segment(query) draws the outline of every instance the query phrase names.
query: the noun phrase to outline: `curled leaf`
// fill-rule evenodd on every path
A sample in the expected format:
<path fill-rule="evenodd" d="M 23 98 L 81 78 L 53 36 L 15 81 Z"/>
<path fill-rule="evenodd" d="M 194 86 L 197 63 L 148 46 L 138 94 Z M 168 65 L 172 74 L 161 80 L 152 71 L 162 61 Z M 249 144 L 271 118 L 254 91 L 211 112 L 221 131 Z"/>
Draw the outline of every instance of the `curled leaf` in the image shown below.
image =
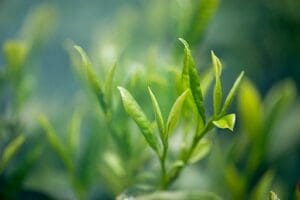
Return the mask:
<path fill-rule="evenodd" d="M 228 129 L 232 131 L 233 131 L 234 125 L 235 125 L 236 115 L 234 114 L 230 114 L 226 115 L 215 121 L 213 121 L 213 124 L 217 127 L 223 129 Z"/>

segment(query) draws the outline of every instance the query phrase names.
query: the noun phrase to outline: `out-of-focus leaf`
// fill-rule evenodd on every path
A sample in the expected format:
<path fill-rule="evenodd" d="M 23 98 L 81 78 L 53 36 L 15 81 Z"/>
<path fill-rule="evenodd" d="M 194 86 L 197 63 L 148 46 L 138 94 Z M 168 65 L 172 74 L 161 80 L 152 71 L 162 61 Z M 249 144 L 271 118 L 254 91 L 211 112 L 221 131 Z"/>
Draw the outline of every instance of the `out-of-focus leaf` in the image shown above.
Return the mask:
<path fill-rule="evenodd" d="M 151 194 L 139 196 L 134 199 L 138 200 L 220 200 L 221 198 L 215 194 L 210 192 L 202 191 L 170 191 L 168 192 L 156 192 Z M 125 197 L 123 198 L 118 198 L 118 200 L 124 199 L 128 199 Z"/>
<path fill-rule="evenodd" d="M 168 116 L 167 125 L 167 131 L 166 137 L 168 137 L 168 134 L 173 131 L 179 119 L 181 110 L 184 102 L 189 92 L 189 90 L 186 90 L 177 98 L 172 107 Z"/>
<path fill-rule="evenodd" d="M 197 162 L 205 157 L 209 152 L 211 148 L 211 143 L 210 141 L 206 139 L 202 139 L 197 145 L 196 147 L 193 151 L 189 160 L 189 163 L 192 164 Z"/>
<path fill-rule="evenodd" d="M 296 95 L 296 87 L 294 83 L 290 80 L 286 80 L 274 86 L 267 95 L 266 99 L 264 103 L 266 109 L 265 112 L 265 131 L 269 133 L 278 118 L 282 113 L 283 112 L 288 108 L 295 99 Z"/>
<path fill-rule="evenodd" d="M 22 135 L 20 135 L 17 137 L 11 142 L 8 145 L 5 149 L 1 158 L 0 167 L 0 173 L 2 173 L 2 172 L 13 157 L 18 151 L 24 142 L 25 141 L 25 137 Z"/>
<path fill-rule="evenodd" d="M 103 157 L 104 159 L 104 160 L 111 170 L 119 177 L 121 177 L 125 175 L 126 173 L 125 169 L 124 169 L 120 160 L 118 156 L 115 154 L 111 152 L 106 152 Z"/>
<path fill-rule="evenodd" d="M 165 134 L 166 134 L 165 132 L 165 128 L 164 119 L 163 119 L 159 104 L 158 103 L 156 98 L 154 94 L 150 88 L 149 86 L 148 89 L 152 102 L 153 108 L 153 109 L 155 113 L 155 116 L 157 124 L 160 134 L 161 139 L 165 142 L 166 137 Z"/>
<path fill-rule="evenodd" d="M 254 189 L 251 194 L 250 198 L 251 200 L 264 199 L 268 196 L 268 191 L 270 191 L 270 187 L 273 179 L 274 174 L 270 171 L 269 171 L 265 173 L 261 179 L 256 185 Z"/>
<path fill-rule="evenodd" d="M 262 127 L 263 113 L 263 108 L 260 95 L 254 86 L 250 81 L 246 79 L 241 84 L 238 97 L 238 105 L 239 115 L 244 128 L 249 137 L 253 140 L 257 139 L 258 133 L 259 135 Z"/>
<path fill-rule="evenodd" d="M 235 125 L 236 115 L 234 114 L 230 114 L 226 115 L 215 121 L 213 121 L 213 124 L 217 127 L 223 129 L 228 129 L 232 131 L 233 131 L 234 125 Z"/>
<path fill-rule="evenodd" d="M 269 193 L 269 200 L 280 200 L 275 192 L 271 191 Z"/>
<path fill-rule="evenodd" d="M 129 115 L 136 123 L 137 124 L 146 140 L 151 147 L 151 148 L 155 150 L 156 152 L 161 153 L 160 145 L 158 140 L 155 136 L 152 129 L 150 121 L 149 121 L 140 107 L 136 101 L 132 96 L 125 88 L 119 87 L 118 88 L 120 92 L 123 104 L 125 110 Z"/>
<path fill-rule="evenodd" d="M 195 5 L 193 5 L 193 9 L 195 10 L 191 11 L 194 13 L 191 20 L 191 24 L 189 24 L 189 28 L 187 32 L 187 38 L 191 39 L 193 44 L 198 44 L 199 42 L 203 37 L 204 33 L 208 26 L 210 21 L 213 17 L 218 7 L 220 0 L 203 0 L 199 1 L 196 1 L 199 3 Z"/>
<path fill-rule="evenodd" d="M 25 63 L 28 52 L 28 48 L 25 42 L 21 41 L 11 40 L 9 40 L 5 42 L 3 49 L 5 57 L 6 62 L 8 66 L 9 74 L 10 72 L 12 76 L 18 74 Z"/>
<path fill-rule="evenodd" d="M 89 84 L 95 93 L 99 101 L 100 105 L 104 112 L 105 113 L 107 113 L 107 102 L 106 104 L 104 93 L 99 82 L 96 77 L 96 75 L 92 67 L 90 60 L 87 55 L 85 51 L 79 46 L 75 45 L 74 47 L 78 52 L 80 55 L 82 59 L 82 64 L 85 69 L 86 67 L 87 77 Z"/>
<path fill-rule="evenodd" d="M 38 119 L 39 122 L 41 126 L 46 134 L 48 140 L 50 144 L 53 149 L 57 154 L 67 169 L 71 171 L 72 169 L 73 171 L 72 161 L 66 151 L 64 147 L 64 145 L 61 141 L 56 132 L 49 122 L 47 118 L 43 115 L 40 115 Z"/>
<path fill-rule="evenodd" d="M 196 105 L 198 111 L 204 123 L 206 121 L 205 116 L 205 112 L 203 98 L 200 83 L 199 77 L 197 72 L 193 58 L 188 44 L 184 39 L 180 38 L 179 39 L 182 43 L 184 46 L 184 51 L 186 55 L 185 58 L 186 59 L 185 64 L 188 68 L 189 78 L 189 86 L 191 90 L 194 101 Z M 188 69 L 184 69 L 184 73 L 186 73 L 186 70 Z"/>
<path fill-rule="evenodd" d="M 222 65 L 219 59 L 214 53 L 215 52 L 211 51 L 211 57 L 214 70 L 215 78 L 214 94 L 213 97 L 214 111 L 214 115 L 217 116 L 220 110 L 222 101 L 222 88 L 220 76 L 221 76 L 222 69 Z"/>
<path fill-rule="evenodd" d="M 234 83 L 225 100 L 224 104 L 222 108 L 221 114 L 225 114 L 227 111 L 232 102 L 234 97 L 236 94 L 239 87 L 239 86 L 244 74 L 244 71 L 242 71 L 240 75 L 238 77 Z"/>
<path fill-rule="evenodd" d="M 77 146 L 78 148 L 79 142 L 79 138 L 81 123 L 81 117 L 78 112 L 74 112 L 74 113 L 71 120 L 69 125 L 68 140 L 70 152 L 74 156 Z"/>
<path fill-rule="evenodd" d="M 245 176 L 242 176 L 233 165 L 230 165 L 226 167 L 224 176 L 226 183 L 226 185 L 228 188 L 232 197 L 231 199 L 244 199 L 245 197 L 245 182 L 246 184 Z"/>
<path fill-rule="evenodd" d="M 109 71 L 105 82 L 105 87 L 106 101 L 109 106 L 111 106 L 112 102 L 111 103 L 112 99 L 113 85 L 113 80 L 115 72 L 116 66 L 116 64 L 114 64 Z"/>

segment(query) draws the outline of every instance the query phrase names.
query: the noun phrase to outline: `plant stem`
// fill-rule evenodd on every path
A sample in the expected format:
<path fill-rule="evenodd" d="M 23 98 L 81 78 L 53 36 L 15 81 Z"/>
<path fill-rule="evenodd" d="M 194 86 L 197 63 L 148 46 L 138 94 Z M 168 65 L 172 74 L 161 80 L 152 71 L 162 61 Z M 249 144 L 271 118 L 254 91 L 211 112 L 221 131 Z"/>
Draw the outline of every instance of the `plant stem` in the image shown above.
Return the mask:
<path fill-rule="evenodd" d="M 183 169 L 187 166 L 189 160 L 194 150 L 199 142 L 205 135 L 205 134 L 209 132 L 213 127 L 212 123 L 213 119 L 211 119 L 204 127 L 200 132 L 198 135 L 197 132 L 194 136 L 192 144 L 187 152 L 183 157 L 182 160 L 184 164 L 181 166 L 177 167 L 175 171 L 167 176 L 166 176 L 165 180 L 161 186 L 161 189 L 165 189 L 169 187 L 178 177 L 181 173 Z"/>

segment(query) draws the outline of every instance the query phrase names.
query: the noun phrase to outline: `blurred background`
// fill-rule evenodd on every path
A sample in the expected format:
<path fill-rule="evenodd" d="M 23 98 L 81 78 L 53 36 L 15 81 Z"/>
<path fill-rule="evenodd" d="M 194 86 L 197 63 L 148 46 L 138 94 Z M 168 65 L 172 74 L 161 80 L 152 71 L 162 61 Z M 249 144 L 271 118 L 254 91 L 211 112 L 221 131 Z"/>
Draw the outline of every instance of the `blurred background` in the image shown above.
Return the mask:
<path fill-rule="evenodd" d="M 76 106 L 88 107 L 79 79 L 73 69 L 69 49 L 70 44 L 76 43 L 86 50 L 95 66 L 100 66 L 99 73 L 106 72 L 109 67 L 117 62 L 124 74 L 117 76 L 116 83 L 123 84 L 136 71 L 153 76 L 154 82 L 165 82 L 164 77 L 154 77 L 163 68 L 174 66 L 181 70 L 182 60 L 182 47 L 178 40 L 180 36 L 190 43 L 196 61 L 201 69 L 210 65 L 210 51 L 214 50 L 224 65 L 223 82 L 225 90 L 228 90 L 231 84 L 240 71 L 244 70 L 247 77 L 255 86 L 260 99 L 264 99 L 273 86 L 288 78 L 293 84 L 293 92 L 298 94 L 300 82 L 300 0 L 254 0 L 250 1 L 232 0 L 181 0 L 167 1 L 155 0 L 151 1 L 143 0 L 91 0 L 87 1 L 71 0 L 62 1 L 58 0 L 45 1 L 37 0 L 0 0 L 0 43 L 2 47 L 7 40 L 16 39 L 29 41 L 34 47 L 31 54 L 32 58 L 28 65 L 34 66 L 34 73 L 27 75 L 31 86 L 30 97 L 25 104 L 20 116 L 24 128 L 29 135 L 36 130 L 36 115 L 40 113 L 47 115 L 59 132 L 63 132 L 66 124 Z M 274 164 L 275 185 L 282 199 L 293 199 L 296 183 L 300 181 L 300 128 L 299 124 L 300 106 L 296 94 L 285 114 L 278 119 L 279 126 L 274 128 L 274 137 L 270 138 L 271 147 L 266 156 L 266 161 L 280 154 L 275 162 L 264 163 L 252 177 L 260 177 L 269 166 Z M 63 178 L 53 180 L 49 177 L 62 171 L 43 166 L 44 157 L 32 166 L 35 172 L 31 172 L 21 185 L 55 199 L 74 199 L 73 193 L 64 191 L 72 191 Z M 238 199 L 239 195 L 233 196 L 227 195 L 224 189 L 213 184 L 220 178 L 201 174 L 202 181 L 192 181 L 191 185 L 221 194 L 226 199 Z M 203 172 L 217 170 L 218 162 L 210 161 L 222 159 L 215 155 L 220 149 L 212 150 L 212 152 L 205 165 L 194 166 L 192 170 L 187 170 L 183 183 L 195 175 L 200 168 Z M 101 182 L 87 191 L 89 199 L 110 199 L 115 192 L 105 189 Z M 218 139 L 214 139 L 221 149 L 224 144 L 229 145 L 236 135 L 221 134 Z M 7 116 L 6 106 L 11 102 L 6 92 L 1 101 L 1 109 L 3 116 Z M 83 130 L 89 129 L 89 124 L 96 124 L 87 116 Z M 0 56 L 0 66 L 2 70 L 6 64 L 3 52 Z M 255 185 L 256 178 L 249 180 L 249 185 Z M 243 124 L 237 124 L 238 130 L 243 130 Z M 163 99 L 165 106 L 171 100 Z M 0 183 L 6 184 L 5 175 Z M 238 162 L 237 169 L 244 167 Z M 51 168 L 62 168 L 58 164 Z M 233 106 L 232 110 L 236 111 L 238 106 Z M 212 179 L 205 185 L 205 179 Z M 207 169 L 212 163 L 215 167 Z M 138 98 L 143 101 L 142 93 Z M 24 151 L 28 151 L 28 146 Z"/>

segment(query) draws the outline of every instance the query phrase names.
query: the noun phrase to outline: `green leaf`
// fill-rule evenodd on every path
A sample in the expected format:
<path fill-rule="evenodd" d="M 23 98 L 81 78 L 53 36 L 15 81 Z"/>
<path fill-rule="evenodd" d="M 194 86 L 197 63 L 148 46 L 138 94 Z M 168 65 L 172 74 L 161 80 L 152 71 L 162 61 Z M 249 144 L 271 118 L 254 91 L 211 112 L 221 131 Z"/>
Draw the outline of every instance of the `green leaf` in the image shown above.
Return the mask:
<path fill-rule="evenodd" d="M 256 140 L 258 135 L 260 132 L 262 127 L 263 119 L 263 107 L 261 99 L 259 93 L 255 87 L 249 80 L 246 79 L 242 81 L 239 92 L 238 97 L 238 106 L 239 114 L 242 124 L 243 127 L 246 133 L 252 140 Z"/>
<path fill-rule="evenodd" d="M 275 192 L 271 191 L 269 193 L 269 200 L 280 200 Z"/>
<path fill-rule="evenodd" d="M 49 122 L 47 118 L 43 115 L 40 115 L 38 119 L 39 122 L 41 126 L 46 134 L 48 140 L 50 144 L 53 149 L 57 154 L 62 161 L 66 168 L 70 171 L 72 171 L 73 170 L 72 161 L 68 155 L 64 147 L 64 145 L 61 141 L 56 132 Z"/>
<path fill-rule="evenodd" d="M 222 115 L 226 113 L 233 100 L 233 99 L 236 94 L 239 87 L 239 86 L 244 74 L 244 71 L 242 71 L 234 83 L 226 98 L 222 109 L 221 114 Z"/>
<path fill-rule="evenodd" d="M 183 91 L 189 88 L 189 73 L 190 57 L 191 53 L 189 49 L 190 48 L 184 48 L 184 54 L 183 63 L 183 67 L 181 75 L 181 79 L 182 91 Z M 178 39 L 183 43 L 185 47 L 188 47 L 188 44 L 184 39 L 180 38 Z"/>
<path fill-rule="evenodd" d="M 236 115 L 234 114 L 229 114 L 227 115 L 226 115 L 215 121 L 213 121 L 213 124 L 217 127 L 223 129 L 228 129 L 232 131 L 233 131 L 233 130 L 235 123 L 236 119 Z"/>
<path fill-rule="evenodd" d="M 216 55 L 215 55 L 213 51 L 211 51 L 211 57 L 214 70 L 215 78 L 214 94 L 213 96 L 214 110 L 214 114 L 216 117 L 219 113 L 221 107 L 222 99 L 222 89 L 221 80 L 220 78 L 222 70 L 222 66 L 220 61 Z"/>
<path fill-rule="evenodd" d="M 8 145 L 4 150 L 1 160 L 0 165 L 0 175 L 2 172 L 13 157 L 18 151 L 24 142 L 25 141 L 25 137 L 22 135 L 20 135 L 17 137 L 11 142 Z"/>
<path fill-rule="evenodd" d="M 69 148 L 71 153 L 74 156 L 76 150 L 79 144 L 79 138 L 81 123 L 81 117 L 78 112 L 74 112 L 74 113 L 70 122 L 69 127 L 68 138 Z"/>
<path fill-rule="evenodd" d="M 272 181 L 274 177 L 274 175 L 272 171 L 267 171 L 259 181 L 256 185 L 251 194 L 250 198 L 251 200 L 264 199 L 266 198 L 270 189 Z"/>
<path fill-rule="evenodd" d="M 101 107 L 103 109 L 104 113 L 107 113 L 107 102 L 106 104 L 104 93 L 99 82 L 96 77 L 96 75 L 92 67 L 90 60 L 87 55 L 85 51 L 79 46 L 75 45 L 74 47 L 78 52 L 80 55 L 82 60 L 82 64 L 85 69 L 86 67 L 87 79 L 89 84 L 95 93 L 97 97 Z"/>
<path fill-rule="evenodd" d="M 111 106 L 112 102 L 111 103 L 112 99 L 113 83 L 113 79 L 115 72 L 116 66 L 116 62 L 111 68 L 108 73 L 107 78 L 105 84 L 105 91 L 106 101 L 109 106 Z"/>
<path fill-rule="evenodd" d="M 165 128 L 164 119 L 163 119 L 159 104 L 158 103 L 158 102 L 155 96 L 149 86 L 148 89 L 151 98 L 152 104 L 155 114 L 156 121 L 160 134 L 161 139 L 165 142 L 166 137 L 165 134 Z"/>
<path fill-rule="evenodd" d="M 188 66 L 189 80 L 189 86 L 191 90 L 194 101 L 196 105 L 198 111 L 204 123 L 206 121 L 205 116 L 205 112 L 203 99 L 200 82 L 199 77 L 197 71 L 195 67 L 195 64 L 190 51 L 188 43 L 183 39 L 181 38 L 178 39 L 183 43 L 184 47 L 184 51 L 186 55 L 186 66 Z M 184 69 L 185 71 L 188 69 Z"/>
<path fill-rule="evenodd" d="M 193 151 L 189 160 L 189 163 L 192 164 L 197 162 L 205 157 L 209 152 L 211 148 L 211 143 L 210 141 L 206 139 L 202 139 L 197 145 L 196 147 Z"/>
<path fill-rule="evenodd" d="M 186 90 L 177 98 L 172 107 L 168 116 L 167 125 L 166 138 L 168 137 L 169 133 L 173 131 L 179 119 L 181 110 L 184 102 L 189 92 L 189 90 Z"/>
<path fill-rule="evenodd" d="M 155 136 L 152 129 L 150 121 L 147 118 L 136 101 L 132 96 L 126 89 L 122 87 L 118 87 L 118 88 L 120 92 L 123 104 L 125 110 L 129 115 L 136 123 L 141 131 L 144 137 L 148 143 L 151 147 L 153 149 L 158 153 L 161 153 L 160 145 L 158 140 Z"/>

